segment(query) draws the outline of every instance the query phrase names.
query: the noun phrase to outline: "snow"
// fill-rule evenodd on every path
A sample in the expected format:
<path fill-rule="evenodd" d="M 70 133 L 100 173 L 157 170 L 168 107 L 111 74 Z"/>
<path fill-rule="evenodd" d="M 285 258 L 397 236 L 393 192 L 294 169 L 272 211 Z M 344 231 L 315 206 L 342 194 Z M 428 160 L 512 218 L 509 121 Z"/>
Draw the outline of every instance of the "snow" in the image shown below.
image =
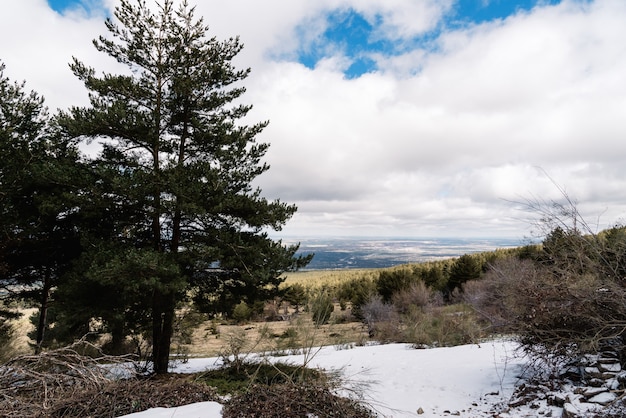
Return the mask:
<path fill-rule="evenodd" d="M 215 402 L 202 402 L 175 408 L 153 408 L 146 411 L 125 415 L 126 418 L 204 418 L 221 417 L 222 405 Z"/>
<path fill-rule="evenodd" d="M 492 341 L 484 343 L 442 348 L 416 349 L 406 344 L 373 345 L 353 348 L 337 347 L 327 347 L 312 350 L 308 355 L 294 355 L 272 358 L 274 360 L 317 367 L 330 371 L 339 371 L 345 382 L 348 393 L 363 393 L 365 401 L 385 417 L 436 417 L 458 415 L 468 417 L 488 417 L 500 403 L 510 398 L 526 360 L 516 354 L 517 345 L 509 341 Z M 213 402 L 205 402 L 171 409 L 159 408 L 124 416 L 126 418 L 221 418 L 221 406 Z M 214 358 L 194 359 L 178 365 L 171 371 L 179 373 L 188 373 L 201 371 L 216 367 L 218 360 Z M 423 414 L 416 413 L 421 408 Z"/>

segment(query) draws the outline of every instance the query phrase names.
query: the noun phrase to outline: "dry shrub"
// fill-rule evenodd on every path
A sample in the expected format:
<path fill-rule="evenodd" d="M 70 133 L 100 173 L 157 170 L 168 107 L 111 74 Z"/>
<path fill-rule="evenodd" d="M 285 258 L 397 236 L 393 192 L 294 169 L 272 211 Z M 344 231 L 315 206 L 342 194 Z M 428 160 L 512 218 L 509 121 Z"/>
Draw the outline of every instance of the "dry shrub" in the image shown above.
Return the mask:
<path fill-rule="evenodd" d="M 383 342 L 389 342 L 398 341 L 401 337 L 400 319 L 399 316 L 391 304 L 383 302 L 382 297 L 377 295 L 369 300 L 366 304 L 361 307 L 361 313 L 364 321 L 367 327 L 369 336 Z"/>
<path fill-rule="evenodd" d="M 607 343 L 615 344 L 626 330 L 626 290 L 615 282 L 590 273 L 576 274 L 557 274 L 553 270 L 530 261 L 512 258 L 498 261 L 486 275 L 483 281 L 476 283 L 468 283 L 465 289 L 466 300 L 486 319 L 494 326 L 503 331 L 517 334 L 526 349 L 535 352 L 569 356 L 575 353 L 595 352 Z"/>
<path fill-rule="evenodd" d="M 512 310 L 519 302 L 517 292 L 518 288 L 525 286 L 535 286 L 538 282 L 538 275 L 537 266 L 530 260 L 521 260 L 515 257 L 511 257 L 498 260 L 490 268 L 483 279 L 469 281 L 464 284 L 462 296 L 463 300 L 474 308 L 492 327 L 492 332 L 514 332 L 516 327 L 512 327 Z"/>
<path fill-rule="evenodd" d="M 88 343 L 82 341 L 70 347 L 54 350 L 36 355 L 25 355 L 14 358 L 0 367 L 0 416 L 15 417 L 42 416 L 43 411 L 49 411 L 59 400 L 71 397 L 78 393 L 87 390 L 97 391 L 110 381 L 110 371 L 100 366 L 100 361 L 116 362 L 116 358 L 110 357 L 104 357 L 96 359 L 79 354 L 78 350 L 92 349 Z"/>
<path fill-rule="evenodd" d="M 215 390 L 204 384 L 191 382 L 185 377 L 171 376 L 137 380 L 137 379 L 114 381 L 108 383 L 98 390 L 86 390 L 75 393 L 70 398 L 59 400 L 50 411 L 49 417 L 113 417 L 125 415 L 157 407 L 170 408 L 200 402 L 219 400 Z"/>
<path fill-rule="evenodd" d="M 392 303 L 396 311 L 402 314 L 408 313 L 409 312 L 416 307 L 423 309 L 428 309 L 437 306 L 441 306 L 443 303 L 443 297 L 440 292 L 435 291 L 428 287 L 422 280 L 412 284 L 408 288 L 400 290 L 392 295 Z"/>
<path fill-rule="evenodd" d="M 304 383 L 288 383 L 268 386 L 264 385 L 255 385 L 249 388 L 245 393 L 235 396 L 224 406 L 222 414 L 223 418 L 237 418 L 241 417 L 258 418 L 298 418 L 311 416 L 320 417 L 355 418 L 365 418 L 376 417 L 375 413 L 356 400 L 339 396 L 333 393 L 331 386 L 322 382 L 313 382 L 309 381 Z"/>
<path fill-rule="evenodd" d="M 380 296 L 373 297 L 362 309 L 364 320 L 368 328 L 370 337 L 384 343 L 393 342 L 404 342 L 413 344 L 417 346 L 453 346 L 477 341 L 484 336 L 484 327 L 477 321 L 476 316 L 467 305 L 459 304 L 444 306 L 442 292 L 434 291 L 420 281 L 393 294 L 391 303 L 384 303 Z"/>
<path fill-rule="evenodd" d="M 432 346 L 454 346 L 464 344 L 475 343 L 484 337 L 484 330 L 477 320 L 471 309 L 467 305 L 457 304 L 443 307 L 437 307 L 427 310 L 414 310 L 405 316 L 404 341 L 411 343 L 417 347 Z"/>
<path fill-rule="evenodd" d="M 9 418 L 50 417 L 91 417 L 95 418 L 120 416 L 158 406 L 168 407 L 208 400 L 215 400 L 214 391 L 206 386 L 177 379 L 142 379 L 116 380 L 119 375 L 132 376 L 134 369 L 126 357 L 103 356 L 96 359 L 80 354 L 85 351 L 93 351 L 97 349 L 88 343 L 82 341 L 72 346 L 33 355 L 19 356 L 0 366 L 0 416 Z"/>

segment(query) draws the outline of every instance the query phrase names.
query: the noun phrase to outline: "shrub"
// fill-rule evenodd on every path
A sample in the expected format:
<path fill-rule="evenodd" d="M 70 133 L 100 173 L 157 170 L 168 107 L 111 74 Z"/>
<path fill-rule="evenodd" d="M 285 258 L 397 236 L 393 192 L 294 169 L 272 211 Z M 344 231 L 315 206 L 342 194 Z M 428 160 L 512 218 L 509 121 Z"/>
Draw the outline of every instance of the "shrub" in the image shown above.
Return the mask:
<path fill-rule="evenodd" d="M 208 385 L 216 390 L 219 395 L 236 395 L 247 391 L 251 385 L 278 385 L 288 383 L 302 383 L 312 380 L 321 378 L 322 374 L 318 371 L 313 369 L 304 368 L 300 366 L 276 362 L 278 363 L 244 361 L 237 368 L 230 365 L 223 367 L 206 371 L 196 375 L 194 380 Z"/>
<path fill-rule="evenodd" d="M 397 270 L 384 270 L 380 272 L 375 284 L 378 293 L 382 298 L 384 302 L 390 302 L 393 295 L 394 294 L 400 291 L 408 288 L 419 281 L 419 276 L 414 274 L 411 270 L 405 269 L 399 269 Z"/>
<path fill-rule="evenodd" d="M 461 304 L 456 304 L 427 310 L 415 309 L 406 315 L 403 321 L 405 325 L 403 332 L 403 341 L 419 347 L 426 346 L 453 346 L 477 342 L 485 335 L 483 329 L 469 306 Z"/>
<path fill-rule="evenodd" d="M 422 281 L 418 281 L 407 288 L 397 292 L 392 295 L 392 303 L 395 310 L 403 315 L 416 307 L 423 309 L 435 306 L 439 306 L 443 304 L 443 298 L 440 292 L 435 292 Z"/>
<path fill-rule="evenodd" d="M 368 333 L 371 338 L 375 338 L 383 342 L 398 341 L 400 333 L 400 323 L 399 318 L 392 305 L 384 302 L 381 296 L 377 295 L 369 300 L 361 309 L 364 321 L 368 329 Z"/>
<path fill-rule="evenodd" d="M 373 297 L 362 309 L 364 318 L 370 337 L 382 342 L 402 342 L 411 343 L 417 346 L 430 346 L 434 345 L 449 346 L 468 343 L 476 341 L 484 335 L 483 327 L 477 320 L 475 315 L 467 305 L 460 304 L 443 306 L 443 298 L 441 293 L 428 288 L 423 282 L 419 282 L 406 289 L 395 293 L 392 299 L 392 303 L 385 303 L 380 296 Z"/>
<path fill-rule="evenodd" d="M 298 313 L 300 307 L 306 303 L 307 297 L 307 293 L 305 287 L 300 284 L 296 283 L 285 287 L 283 299 L 289 303 L 294 306 L 296 314 Z"/>
<path fill-rule="evenodd" d="M 252 317 L 253 311 L 246 303 L 242 301 L 237 305 L 235 307 L 232 314 L 233 319 L 238 323 L 243 323 L 248 321 Z"/>
<path fill-rule="evenodd" d="M 332 391 L 333 387 L 323 383 L 315 382 L 308 382 L 304 384 L 287 383 L 283 384 L 267 386 L 263 385 L 254 385 L 247 391 L 232 398 L 225 405 L 222 413 L 224 418 L 252 417 L 261 418 L 296 418 L 312 416 L 321 417 L 356 418 L 368 418 L 378 416 L 359 402 L 352 399 L 338 396 Z"/>
<path fill-rule="evenodd" d="M 374 281 L 367 277 L 356 278 L 345 281 L 340 284 L 337 290 L 337 297 L 344 307 L 349 302 L 351 306 L 352 312 L 355 318 L 362 319 L 362 314 L 361 309 L 377 291 Z"/>
<path fill-rule="evenodd" d="M 318 326 L 328 323 L 329 320 L 334 309 L 334 305 L 332 300 L 328 292 L 324 290 L 320 290 L 315 296 L 313 296 L 309 303 L 310 305 L 310 310 L 314 324 Z"/>
<path fill-rule="evenodd" d="M 572 263 L 575 271 L 561 270 L 562 263 L 556 272 L 553 265 L 544 265 L 525 260 L 510 258 L 496 263 L 488 273 L 482 283 L 467 284 L 464 297 L 480 314 L 494 326 L 518 335 L 525 349 L 533 353 L 567 356 L 597 351 L 605 345 L 618 343 L 623 347 L 622 335 L 626 329 L 626 290 L 616 282 L 597 274 L 579 273 L 580 264 Z"/>
<path fill-rule="evenodd" d="M 477 279 L 481 276 L 483 267 L 481 262 L 477 255 L 472 255 L 466 254 L 456 259 L 452 265 L 447 285 L 447 294 L 451 295 L 454 290 L 461 287 L 465 282 Z"/>

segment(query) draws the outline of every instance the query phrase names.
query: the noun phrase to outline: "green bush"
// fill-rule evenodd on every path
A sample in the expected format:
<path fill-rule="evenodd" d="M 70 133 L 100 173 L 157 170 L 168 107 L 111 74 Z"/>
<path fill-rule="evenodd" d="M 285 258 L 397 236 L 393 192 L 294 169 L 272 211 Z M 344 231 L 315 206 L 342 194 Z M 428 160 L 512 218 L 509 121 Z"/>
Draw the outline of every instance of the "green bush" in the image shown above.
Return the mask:
<path fill-rule="evenodd" d="M 480 278 L 483 271 L 483 264 L 480 255 L 473 255 L 465 254 L 457 259 L 452 265 L 449 278 L 447 284 L 447 295 L 450 296 L 455 289 L 460 289 L 465 282 Z"/>
<path fill-rule="evenodd" d="M 298 313 L 300 306 L 306 304 L 307 297 L 307 293 L 305 287 L 300 284 L 296 283 L 286 287 L 283 294 L 283 299 L 290 304 L 295 307 L 295 312 Z"/>
<path fill-rule="evenodd" d="M 342 282 L 337 289 L 337 296 L 343 310 L 349 302 L 354 317 L 358 319 L 362 319 L 362 314 L 361 309 L 377 292 L 376 286 L 373 280 L 364 276 L 363 278 L 357 278 Z"/>
<path fill-rule="evenodd" d="M 233 319 L 239 323 L 243 323 L 249 321 L 252 316 L 253 312 L 252 308 L 242 301 L 237 305 L 235 307 L 232 314 Z"/>
<path fill-rule="evenodd" d="M 334 310 L 334 305 L 332 299 L 328 293 L 328 292 L 324 290 L 320 290 L 317 294 L 312 297 L 309 303 L 313 321 L 316 326 L 319 326 L 327 323 L 330 319 L 331 315 Z"/>
<path fill-rule="evenodd" d="M 470 307 L 463 304 L 456 304 L 429 310 L 415 309 L 404 315 L 403 320 L 405 327 L 403 331 L 404 341 L 419 346 L 453 346 L 477 342 L 485 336 L 483 327 Z"/>
<path fill-rule="evenodd" d="M 420 280 L 419 276 L 409 269 L 399 269 L 397 270 L 384 270 L 380 272 L 375 284 L 376 285 L 377 293 L 382 297 L 383 301 L 387 303 L 391 301 L 393 294 L 408 288 Z"/>

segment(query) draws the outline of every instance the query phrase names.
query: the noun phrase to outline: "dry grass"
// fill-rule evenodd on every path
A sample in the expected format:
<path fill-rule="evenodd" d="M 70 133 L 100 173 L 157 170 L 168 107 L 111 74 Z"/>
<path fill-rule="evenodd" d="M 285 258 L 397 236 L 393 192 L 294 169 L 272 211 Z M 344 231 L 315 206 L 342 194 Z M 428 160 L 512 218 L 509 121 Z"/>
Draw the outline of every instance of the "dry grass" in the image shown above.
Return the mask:
<path fill-rule="evenodd" d="M 332 387 L 325 383 L 318 383 L 311 381 L 304 384 L 259 385 L 253 386 L 246 392 L 232 398 L 225 406 L 223 412 L 224 418 L 254 417 L 259 418 L 296 418 L 313 416 L 318 417 L 361 418 L 369 418 L 378 416 L 371 409 L 355 400 L 338 396 L 332 391 Z"/>
<path fill-rule="evenodd" d="M 350 343 L 361 343 L 367 339 L 367 332 L 362 323 L 358 322 L 334 323 L 331 318 L 331 323 L 317 327 L 315 326 L 309 313 L 301 313 L 287 321 L 257 322 L 241 325 L 236 325 L 207 321 L 199 325 L 192 334 L 191 343 L 182 347 L 185 353 L 191 357 L 216 356 L 224 352 L 229 346 L 231 336 L 244 334 L 246 342 L 246 351 L 269 352 L 289 351 L 312 345 L 318 346 L 325 345 L 344 345 Z M 333 318 L 340 317 L 343 313 L 337 308 L 333 314 Z"/>
<path fill-rule="evenodd" d="M 373 279 L 377 277 L 381 269 L 345 269 L 343 270 L 318 270 L 291 272 L 286 275 L 286 279 L 282 286 L 289 286 L 295 284 L 299 284 L 310 290 L 314 290 L 324 287 L 334 287 L 348 280 L 363 278 L 369 278 Z"/>

